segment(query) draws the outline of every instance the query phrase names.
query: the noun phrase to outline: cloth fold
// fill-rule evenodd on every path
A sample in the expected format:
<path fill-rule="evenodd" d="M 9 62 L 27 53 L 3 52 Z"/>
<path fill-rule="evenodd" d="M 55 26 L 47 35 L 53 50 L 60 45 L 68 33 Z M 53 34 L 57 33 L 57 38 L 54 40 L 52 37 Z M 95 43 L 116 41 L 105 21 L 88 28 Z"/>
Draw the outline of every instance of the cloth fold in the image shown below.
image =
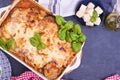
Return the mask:
<path fill-rule="evenodd" d="M 38 0 L 39 3 L 54 13 L 54 14 L 63 16 L 64 17 L 75 15 L 75 10 L 79 2 L 83 0 L 68 0 L 70 1 L 66 0 Z M 105 11 L 110 12 L 115 11 L 112 9 L 116 8 L 113 6 L 116 4 L 117 0 L 105 0 L 100 2 L 102 3 L 102 4 L 105 10 Z M 6 7 L 0 8 L 0 13 L 5 10 L 6 10 L 8 6 Z"/>
<path fill-rule="evenodd" d="M 70 1 L 66 0 L 38 0 L 38 2 L 51 11 L 55 14 L 58 15 L 64 16 L 65 17 L 70 16 L 75 14 L 75 10 L 77 5 L 81 0 L 68 0 Z"/>

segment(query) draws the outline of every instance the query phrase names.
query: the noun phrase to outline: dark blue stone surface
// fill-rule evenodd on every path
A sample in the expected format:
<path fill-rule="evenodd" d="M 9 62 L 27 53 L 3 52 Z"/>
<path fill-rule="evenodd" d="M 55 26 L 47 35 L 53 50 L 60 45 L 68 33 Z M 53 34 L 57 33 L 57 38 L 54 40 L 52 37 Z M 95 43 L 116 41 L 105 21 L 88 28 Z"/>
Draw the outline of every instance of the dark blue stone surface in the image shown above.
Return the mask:
<path fill-rule="evenodd" d="M 111 31 L 106 28 L 103 23 L 101 25 L 93 28 L 89 28 L 85 26 L 82 26 L 82 30 L 87 36 L 87 40 L 83 49 L 83 53 L 81 65 L 75 70 L 69 74 L 65 75 L 64 78 L 66 78 L 68 80 L 101 80 L 108 76 L 112 75 L 116 73 L 120 74 L 120 30 L 119 30 L 116 32 Z M 11 63 L 12 69 L 12 75 L 14 76 L 19 75 L 28 69 L 12 58 L 8 55 L 6 54 L 9 59 Z M 98 0 L 101 1 L 105 9 L 105 13 L 111 12 L 113 8 L 113 6 L 116 2 L 116 0 Z M 6 5 L 10 4 L 12 0 L 0 0 L 0 7 L 6 6 Z M 76 23 L 80 23 L 76 18 L 75 16 L 69 16 L 71 17 L 67 17 L 66 20 L 73 20 L 75 24 Z"/>

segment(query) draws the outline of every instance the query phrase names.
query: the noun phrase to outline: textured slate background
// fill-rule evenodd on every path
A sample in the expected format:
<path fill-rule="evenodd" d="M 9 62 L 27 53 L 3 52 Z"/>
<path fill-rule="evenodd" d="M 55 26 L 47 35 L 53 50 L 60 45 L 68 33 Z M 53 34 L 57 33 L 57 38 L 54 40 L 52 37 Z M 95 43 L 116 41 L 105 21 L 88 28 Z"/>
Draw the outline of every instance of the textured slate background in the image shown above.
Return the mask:
<path fill-rule="evenodd" d="M 108 76 L 112 75 L 116 73 L 120 74 L 120 29 L 118 32 L 114 32 L 109 30 L 105 27 L 103 23 L 101 25 L 94 28 L 90 28 L 83 26 L 82 27 L 83 32 L 87 35 L 87 40 L 85 45 L 83 49 L 83 53 L 82 62 L 78 69 L 74 70 L 73 72 L 69 74 L 64 76 L 67 80 L 101 80 Z M 6 54 L 9 59 L 11 63 L 12 69 L 12 75 L 15 76 L 19 75 L 28 69 L 12 58 L 8 55 Z M 112 11 L 113 5 L 116 1 L 117 0 L 98 0 L 102 2 L 105 9 L 106 14 L 107 13 L 111 11 Z M 0 0 L 0 7 L 2 7 L 6 6 L 12 2 L 12 0 Z M 67 17 L 66 20 L 73 20 L 75 24 L 76 23 L 80 23 L 79 22 L 74 15 L 69 17 Z"/>

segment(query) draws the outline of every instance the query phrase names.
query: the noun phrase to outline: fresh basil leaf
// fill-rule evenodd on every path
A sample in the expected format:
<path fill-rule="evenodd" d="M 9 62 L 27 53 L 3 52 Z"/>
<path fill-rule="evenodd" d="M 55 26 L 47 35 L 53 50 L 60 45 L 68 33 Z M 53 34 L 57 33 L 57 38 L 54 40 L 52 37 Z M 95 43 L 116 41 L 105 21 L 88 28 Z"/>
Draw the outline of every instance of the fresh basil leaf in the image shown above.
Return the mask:
<path fill-rule="evenodd" d="M 79 42 L 72 42 L 72 48 L 74 52 L 78 52 L 81 48 L 82 44 Z"/>
<path fill-rule="evenodd" d="M 46 44 L 44 43 L 40 43 L 37 47 L 38 50 L 41 50 L 45 48 L 46 46 Z"/>
<path fill-rule="evenodd" d="M 59 39 L 63 41 L 64 39 L 65 41 L 66 33 L 66 29 L 63 28 L 58 31 L 58 35 Z"/>
<path fill-rule="evenodd" d="M 60 27 L 61 29 L 64 28 L 65 29 L 64 25 L 61 25 Z"/>
<path fill-rule="evenodd" d="M 33 36 L 31 39 L 30 37 L 30 41 L 31 45 L 35 47 L 39 45 L 40 41 L 36 40 Z"/>
<path fill-rule="evenodd" d="M 0 36 L 0 45 L 3 49 L 7 50 L 6 45 L 6 44 L 2 38 Z"/>
<path fill-rule="evenodd" d="M 73 29 L 73 32 L 77 33 L 75 34 L 80 34 L 81 32 L 81 28 L 79 24 L 77 24 L 73 27 L 72 31 Z"/>
<path fill-rule="evenodd" d="M 96 19 L 98 16 L 98 14 L 96 10 L 93 11 L 93 15 Z"/>
<path fill-rule="evenodd" d="M 86 35 L 82 33 L 79 38 L 80 43 L 81 42 L 85 42 L 86 40 Z"/>
<path fill-rule="evenodd" d="M 11 49 L 12 46 L 15 41 L 13 38 L 11 40 L 10 38 L 6 44 L 7 50 Z"/>
<path fill-rule="evenodd" d="M 57 24 L 60 25 L 64 25 L 65 21 L 63 17 L 58 15 L 55 17 L 55 19 Z"/>
<path fill-rule="evenodd" d="M 90 20 L 93 24 L 95 22 L 97 18 L 93 16 L 90 18 Z"/>
<path fill-rule="evenodd" d="M 65 39 L 66 41 L 71 43 L 72 41 L 72 40 L 70 36 L 70 32 L 68 31 L 67 30 Z"/>
<path fill-rule="evenodd" d="M 70 36 L 72 40 L 73 41 L 77 40 L 79 37 L 80 36 L 73 32 L 70 32 Z"/>
<path fill-rule="evenodd" d="M 39 43 L 41 41 L 41 37 L 39 33 L 36 33 L 34 36 L 34 37 Z"/>
<path fill-rule="evenodd" d="M 94 9 L 93 14 L 90 20 L 93 24 L 97 19 L 98 15 L 98 14 L 96 10 L 95 11 Z"/>
<path fill-rule="evenodd" d="M 65 30 L 69 30 L 73 28 L 73 24 L 75 24 L 71 21 L 69 21 L 63 26 L 67 29 Z"/>

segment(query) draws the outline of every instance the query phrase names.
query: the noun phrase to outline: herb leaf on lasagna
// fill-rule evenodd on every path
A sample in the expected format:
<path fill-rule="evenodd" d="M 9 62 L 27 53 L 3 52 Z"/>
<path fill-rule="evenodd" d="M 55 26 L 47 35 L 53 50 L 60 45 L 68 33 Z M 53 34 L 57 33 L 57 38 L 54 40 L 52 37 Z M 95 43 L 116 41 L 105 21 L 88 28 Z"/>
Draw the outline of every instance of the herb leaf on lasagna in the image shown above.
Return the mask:
<path fill-rule="evenodd" d="M 39 33 L 35 33 L 35 35 L 34 36 L 30 38 L 30 41 L 31 45 L 35 47 L 39 50 L 41 50 L 45 48 L 46 46 L 46 44 L 41 41 L 41 37 Z"/>

